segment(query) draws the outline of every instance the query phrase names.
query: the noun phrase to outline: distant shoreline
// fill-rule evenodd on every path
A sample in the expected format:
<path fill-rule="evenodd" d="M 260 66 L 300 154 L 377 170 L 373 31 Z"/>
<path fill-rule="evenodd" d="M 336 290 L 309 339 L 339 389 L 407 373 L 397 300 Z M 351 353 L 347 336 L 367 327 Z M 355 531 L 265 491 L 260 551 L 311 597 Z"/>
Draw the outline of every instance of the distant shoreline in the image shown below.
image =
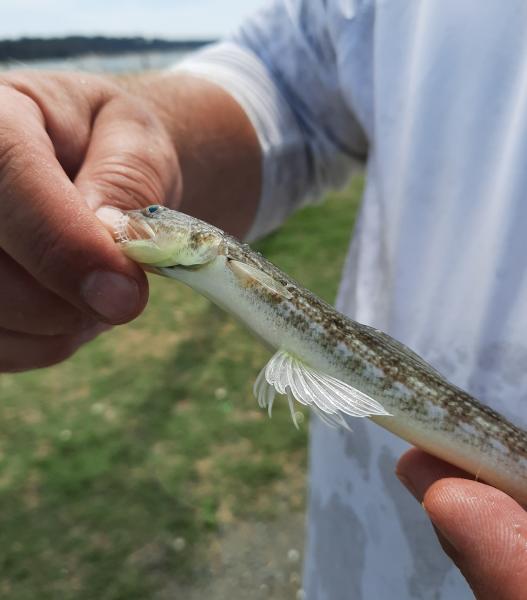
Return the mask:
<path fill-rule="evenodd" d="M 0 62 L 19 61 L 29 61 L 47 59 L 64 59 L 92 54 L 110 55 L 154 51 L 158 52 L 179 50 L 184 51 L 191 51 L 213 42 L 215 40 L 168 40 L 156 38 L 152 39 L 137 37 L 116 38 L 101 36 L 70 36 L 59 38 L 22 38 L 11 40 L 0 40 Z"/>

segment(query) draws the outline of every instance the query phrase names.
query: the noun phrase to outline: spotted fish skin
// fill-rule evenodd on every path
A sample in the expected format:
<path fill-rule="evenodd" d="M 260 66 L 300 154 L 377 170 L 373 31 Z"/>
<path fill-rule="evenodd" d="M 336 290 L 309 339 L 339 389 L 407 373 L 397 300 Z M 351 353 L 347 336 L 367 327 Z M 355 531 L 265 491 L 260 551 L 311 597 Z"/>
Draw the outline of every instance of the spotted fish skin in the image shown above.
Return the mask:
<path fill-rule="evenodd" d="M 185 261 L 191 251 L 210 259 L 206 262 L 180 264 L 175 250 L 172 266 L 155 266 L 151 260 L 147 268 L 161 275 L 179 280 L 206 296 L 240 320 L 270 348 L 290 353 L 304 364 L 346 384 L 379 402 L 389 415 L 371 415 L 372 420 L 405 440 L 503 490 L 527 506 L 527 433 L 450 382 L 406 346 L 380 331 L 352 320 L 299 284 L 253 249 L 209 224 L 163 208 L 158 215 L 136 210 L 126 213 L 138 230 L 144 221 L 148 226 L 150 239 L 162 246 L 161 238 L 169 241 L 181 235 L 181 222 L 186 228 Z M 124 252 L 133 241 L 122 240 L 122 229 L 120 239 Z"/>

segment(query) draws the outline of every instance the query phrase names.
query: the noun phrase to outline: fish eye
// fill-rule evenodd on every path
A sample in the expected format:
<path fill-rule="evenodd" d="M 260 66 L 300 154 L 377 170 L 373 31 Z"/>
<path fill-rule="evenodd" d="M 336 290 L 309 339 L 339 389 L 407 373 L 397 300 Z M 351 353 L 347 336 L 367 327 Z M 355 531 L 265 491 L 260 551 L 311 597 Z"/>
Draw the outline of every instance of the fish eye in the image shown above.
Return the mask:
<path fill-rule="evenodd" d="M 158 205 L 151 205 L 147 207 L 144 212 L 148 216 L 157 212 L 160 208 L 160 206 Z"/>

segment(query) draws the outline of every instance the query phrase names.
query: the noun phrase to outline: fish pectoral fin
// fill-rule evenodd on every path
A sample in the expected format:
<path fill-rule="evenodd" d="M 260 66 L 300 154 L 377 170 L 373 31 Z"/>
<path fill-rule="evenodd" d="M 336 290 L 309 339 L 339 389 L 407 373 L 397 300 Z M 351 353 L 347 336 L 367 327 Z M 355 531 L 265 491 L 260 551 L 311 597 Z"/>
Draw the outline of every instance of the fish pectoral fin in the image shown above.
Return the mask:
<path fill-rule="evenodd" d="M 381 404 L 365 393 L 346 383 L 311 367 L 299 359 L 285 351 L 279 350 L 270 360 L 257 377 L 253 389 L 254 394 L 261 408 L 268 407 L 270 416 L 275 393 L 287 395 L 293 421 L 297 427 L 293 404 L 293 400 L 310 407 L 327 423 L 333 426 L 341 425 L 349 429 L 343 415 L 349 415 L 355 417 L 367 417 L 377 415 L 391 416 Z"/>
<path fill-rule="evenodd" d="M 273 293 L 281 296 L 287 299 L 291 299 L 292 295 L 282 284 L 256 267 L 253 266 L 234 259 L 228 258 L 227 264 L 236 277 L 247 285 L 252 283 L 256 283 Z"/>

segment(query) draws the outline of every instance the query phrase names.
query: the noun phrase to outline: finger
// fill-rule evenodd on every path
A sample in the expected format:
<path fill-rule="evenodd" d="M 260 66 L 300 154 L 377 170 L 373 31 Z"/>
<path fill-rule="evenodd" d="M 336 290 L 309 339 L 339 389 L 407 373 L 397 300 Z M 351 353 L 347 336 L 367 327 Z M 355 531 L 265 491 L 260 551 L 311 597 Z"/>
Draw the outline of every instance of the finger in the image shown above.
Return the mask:
<path fill-rule="evenodd" d="M 110 326 L 104 324 L 99 324 L 76 335 L 41 336 L 21 333 L 0 329 L 0 373 L 24 371 L 31 369 L 46 367 L 60 362 L 70 357 L 78 348 L 92 339 Z"/>
<path fill-rule="evenodd" d="M 43 117 L 48 135 L 52 141 L 55 153 L 62 167 L 71 179 L 76 174 L 83 160 L 90 137 L 92 114 L 110 93 L 108 86 L 104 86 L 105 81 L 96 76 L 80 73 L 44 73 L 40 71 L 20 70 L 0 74 L 0 80 L 37 103 Z"/>
<path fill-rule="evenodd" d="M 512 499 L 502 492 L 490 486 L 469 480 L 447 478 L 434 483 L 427 491 L 424 498 L 424 507 L 435 526 L 448 541 L 454 551 L 454 560 L 471 586 L 478 600 L 519 600 L 525 597 L 527 586 L 527 513 Z"/>
<path fill-rule="evenodd" d="M 119 252 L 110 236 L 81 197 L 58 163 L 45 130 L 45 124 L 37 105 L 24 95 L 11 89 L 0 86 L 0 123 L 5 124 L 0 141 L 0 247 L 43 285 L 74 305 L 109 323 L 125 322 L 136 316 L 143 308 L 147 299 L 146 279 L 143 272 Z"/>
<path fill-rule="evenodd" d="M 467 478 L 471 478 L 471 475 L 460 469 L 417 448 L 413 448 L 408 451 L 399 459 L 396 470 L 396 475 L 415 498 L 422 503 L 427 490 L 438 480 L 449 477 Z M 446 554 L 456 562 L 458 556 L 456 550 L 437 528 L 434 529 L 441 545 Z"/>
<path fill-rule="evenodd" d="M 81 311 L 40 284 L 26 271 L 16 263 L 4 252 L 0 250 L 0 282 L 2 282 L 2 290 L 0 294 L 0 328 L 22 333 L 26 333 L 38 335 L 61 335 L 77 333 L 94 325 L 98 322 L 91 316 Z"/>
<path fill-rule="evenodd" d="M 128 96 L 119 96 L 110 101 L 100 110 L 94 123 L 90 143 L 85 160 L 75 181 L 77 187 L 90 207 L 95 210 L 102 205 L 111 205 L 123 209 L 130 209 L 152 204 L 177 203 L 181 193 L 181 185 L 178 162 L 174 147 L 167 133 L 161 124 L 141 105 Z"/>
<path fill-rule="evenodd" d="M 445 551 L 459 567 L 480 600 L 498 599 L 503 600 L 519 600 L 527 586 L 527 514 L 517 503 L 505 494 L 485 484 L 473 481 L 473 476 L 414 447 L 402 456 L 397 467 L 397 475 L 410 491 L 423 505 L 430 517 Z"/>
<path fill-rule="evenodd" d="M 473 478 L 470 474 L 417 448 L 413 448 L 408 451 L 399 459 L 396 470 L 396 475 L 401 481 L 416 498 L 420 502 L 422 502 L 425 494 L 429 487 L 436 481 L 442 478 L 448 477 Z"/>

